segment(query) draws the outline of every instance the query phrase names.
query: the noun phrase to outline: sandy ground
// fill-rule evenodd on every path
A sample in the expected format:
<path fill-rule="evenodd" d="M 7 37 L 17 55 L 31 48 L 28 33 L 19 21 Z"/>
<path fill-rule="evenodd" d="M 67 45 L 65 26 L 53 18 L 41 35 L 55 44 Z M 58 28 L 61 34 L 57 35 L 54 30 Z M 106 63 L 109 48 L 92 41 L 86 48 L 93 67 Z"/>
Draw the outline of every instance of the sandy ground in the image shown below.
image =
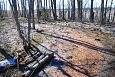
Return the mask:
<path fill-rule="evenodd" d="M 114 56 L 112 56 L 108 54 L 103 53 L 103 51 L 107 52 L 108 51 L 104 50 L 104 46 L 98 41 L 97 41 L 92 38 L 87 36 L 87 33 L 85 33 L 82 31 L 78 29 L 74 29 L 67 27 L 62 27 L 49 25 L 41 24 L 40 26 L 36 25 L 36 28 L 40 30 L 43 30 L 43 32 L 39 32 L 37 33 L 41 34 L 44 38 L 42 45 L 44 46 L 48 49 L 54 52 L 55 52 L 55 56 L 56 56 L 54 60 L 49 65 L 45 70 L 46 71 L 50 73 L 50 76 L 55 77 L 115 77 L 115 64 L 114 60 L 115 60 Z"/>
<path fill-rule="evenodd" d="M 113 57 L 113 53 L 109 52 L 105 47 L 100 41 L 94 39 L 94 37 L 89 37 L 90 33 L 87 31 L 83 31 L 79 28 L 83 28 L 79 25 L 81 24 L 77 25 L 77 28 L 74 28 L 58 26 L 42 24 L 38 24 L 40 25 L 36 25 L 36 29 L 38 29 L 38 32 L 32 31 L 32 34 L 37 36 L 36 39 L 39 39 L 35 41 L 42 40 L 40 44 L 44 46 L 48 51 L 51 51 L 55 53 L 55 57 L 52 61 L 45 69 L 46 74 L 41 74 L 41 76 L 39 77 L 47 77 L 47 75 L 50 77 L 115 77 L 115 54 Z M 3 29 L 1 33 L 0 31 L 0 46 L 4 46 L 4 41 L 6 41 L 5 43 L 8 44 L 7 41 L 10 43 L 7 45 L 13 47 L 12 50 L 18 50 L 17 47 L 19 48 L 23 48 L 19 46 L 21 46 L 21 43 L 18 38 L 15 26 L 13 23 L 14 26 L 9 28 L 9 27 L 4 30 Z M 95 34 L 92 36 L 96 36 L 99 34 Z M 35 45 L 39 47 L 39 44 L 37 44 Z M 10 25 L 13 25 L 9 23 L 7 23 Z M 43 30 L 41 31 L 39 33 L 39 30 Z M 28 24 L 24 24 L 22 25 L 26 25 Z M 5 34 L 3 33 L 6 32 Z M 35 39 L 34 36 L 33 38 Z"/>

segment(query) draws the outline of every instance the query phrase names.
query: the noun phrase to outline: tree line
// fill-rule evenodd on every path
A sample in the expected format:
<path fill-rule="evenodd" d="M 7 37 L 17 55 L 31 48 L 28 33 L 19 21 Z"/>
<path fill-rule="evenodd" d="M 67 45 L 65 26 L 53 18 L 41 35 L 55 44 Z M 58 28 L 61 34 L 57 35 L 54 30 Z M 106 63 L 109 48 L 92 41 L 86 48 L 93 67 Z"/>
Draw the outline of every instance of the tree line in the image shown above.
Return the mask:
<path fill-rule="evenodd" d="M 36 17 L 37 15 L 38 23 L 40 19 L 47 20 L 48 20 L 53 17 L 54 20 L 60 19 L 67 20 L 77 20 L 83 22 L 87 15 L 90 16 L 86 20 L 91 22 L 95 22 L 96 15 L 97 17 L 98 15 L 98 19 L 101 24 L 105 24 L 107 22 L 114 22 L 115 16 L 115 7 L 111 7 L 115 4 L 113 4 L 113 0 L 111 0 L 110 6 L 108 6 L 108 0 L 100 0 L 101 2 L 101 3 L 100 7 L 94 7 L 94 0 L 90 0 L 91 4 L 90 3 L 90 7 L 86 7 L 87 4 L 88 6 L 88 2 L 83 2 L 83 0 L 58 0 L 60 1 L 57 4 L 57 1 L 55 0 L 32 0 L 32 5 L 31 3 L 32 9 L 31 7 L 32 11 L 31 10 L 32 14 L 32 17 Z M 17 6 L 16 4 L 19 14 L 18 16 L 25 17 L 27 17 L 27 11 L 28 1 L 30 0 L 16 0 L 17 4 Z M 7 0 L 6 1 L 6 2 L 3 0 L 4 1 L 0 1 L 0 16 L 4 16 L 6 15 L 7 5 Z M 66 7 L 67 7 L 69 8 L 65 8 L 65 3 L 65 1 L 67 1 L 66 4 L 67 3 Z M 58 4 L 58 6 L 56 5 Z M 84 4 L 86 5 L 83 5 Z"/>

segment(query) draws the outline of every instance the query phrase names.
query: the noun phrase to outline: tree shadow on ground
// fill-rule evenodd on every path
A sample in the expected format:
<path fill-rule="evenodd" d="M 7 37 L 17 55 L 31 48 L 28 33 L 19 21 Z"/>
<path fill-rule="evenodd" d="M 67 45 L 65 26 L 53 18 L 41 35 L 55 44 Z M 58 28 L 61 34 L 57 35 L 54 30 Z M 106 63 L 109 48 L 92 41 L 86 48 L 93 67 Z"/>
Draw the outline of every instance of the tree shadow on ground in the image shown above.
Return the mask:
<path fill-rule="evenodd" d="M 109 67 L 108 67 L 105 69 L 99 72 L 98 71 L 98 74 L 93 74 L 92 73 L 88 71 L 88 69 L 83 68 L 88 65 L 92 65 L 95 66 L 95 64 L 86 64 L 82 65 L 81 63 L 81 65 L 77 65 L 70 62 L 65 59 L 56 52 L 50 49 L 49 49 L 45 46 L 39 43 L 33 39 L 33 41 L 37 43 L 37 44 L 41 46 L 47 50 L 54 53 L 59 59 L 56 59 L 55 57 L 54 61 L 53 59 L 50 65 L 56 67 L 57 67 L 57 69 L 61 71 L 64 75 L 68 77 L 72 77 L 68 72 L 64 70 L 65 65 L 66 66 L 69 67 L 73 70 L 84 75 L 88 77 L 92 77 L 99 76 L 97 75 L 100 74 L 100 76 L 107 76 L 105 75 L 109 76 L 107 75 L 112 76 L 114 76 L 110 74 L 115 71 L 115 69 L 114 71 L 115 65 L 114 67 L 115 61 L 114 60 L 109 62 L 110 63 L 104 64 L 101 65 L 104 66 L 111 66 Z M 113 72 L 110 71 L 111 69 L 112 71 Z M 82 66 L 84 67 L 79 67 Z"/>
<path fill-rule="evenodd" d="M 84 41 L 78 40 L 67 36 L 61 35 L 57 35 L 59 36 L 52 34 L 44 33 L 43 30 L 41 31 L 37 31 L 38 33 L 49 36 L 55 38 L 61 39 L 69 42 L 75 44 L 83 46 L 93 50 L 99 51 L 103 53 L 109 54 L 110 55 L 115 56 L 115 51 L 111 50 L 112 49 L 108 49 L 101 47 L 99 47 L 97 46 Z"/>
<path fill-rule="evenodd" d="M 54 51 L 53 51 L 42 45 L 33 39 L 33 41 L 37 43 L 37 44 L 41 46 L 47 50 L 54 53 L 54 54 L 60 58 L 60 60 L 55 59 L 51 62 L 51 66 L 54 66 L 58 68 L 62 73 L 68 77 L 71 77 L 71 75 L 66 72 L 62 67 L 62 66 L 66 66 L 69 67 L 77 72 L 78 72 L 89 77 L 92 77 L 88 71 L 87 70 L 76 65 L 71 63 L 72 62 L 69 62 L 65 59 L 59 55 L 59 54 Z M 78 68 L 78 69 L 77 70 L 77 68 Z"/>

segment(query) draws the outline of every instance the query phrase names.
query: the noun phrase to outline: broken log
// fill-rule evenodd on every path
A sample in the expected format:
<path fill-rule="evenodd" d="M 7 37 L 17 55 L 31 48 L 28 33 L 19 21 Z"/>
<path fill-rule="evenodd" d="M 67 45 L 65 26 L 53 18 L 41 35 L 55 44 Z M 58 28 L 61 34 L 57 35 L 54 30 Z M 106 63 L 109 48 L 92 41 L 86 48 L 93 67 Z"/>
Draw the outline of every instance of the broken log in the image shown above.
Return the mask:
<path fill-rule="evenodd" d="M 49 54 L 43 57 L 43 54 L 40 60 L 40 57 L 35 61 L 32 63 L 26 66 L 29 68 L 29 69 L 24 72 L 24 76 L 29 77 L 33 77 L 43 69 L 54 57 L 54 54 L 53 53 Z"/>

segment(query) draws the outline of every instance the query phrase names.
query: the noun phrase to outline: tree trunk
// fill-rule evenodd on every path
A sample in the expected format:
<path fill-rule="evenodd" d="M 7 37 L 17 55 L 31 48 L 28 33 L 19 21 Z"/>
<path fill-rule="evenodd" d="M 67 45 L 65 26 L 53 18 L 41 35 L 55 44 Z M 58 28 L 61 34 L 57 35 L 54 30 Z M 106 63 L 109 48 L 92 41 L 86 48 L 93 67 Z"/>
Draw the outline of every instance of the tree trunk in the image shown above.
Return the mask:
<path fill-rule="evenodd" d="M 68 19 L 70 19 L 70 1 L 68 0 Z"/>
<path fill-rule="evenodd" d="M 112 20 L 113 23 L 115 20 L 114 21 L 115 18 L 115 6 L 114 8 L 114 12 Z"/>
<path fill-rule="evenodd" d="M 35 25 L 34 14 L 34 0 L 30 1 L 32 2 L 31 5 L 31 9 L 32 19 L 33 29 L 35 29 Z"/>
<path fill-rule="evenodd" d="M 72 3 L 71 1 L 72 5 L 71 15 L 71 19 L 74 20 L 75 20 L 75 0 L 72 0 Z"/>
<path fill-rule="evenodd" d="M 93 0 L 91 0 L 91 5 L 90 16 L 90 22 L 94 22 L 94 17 L 93 6 Z"/>
<path fill-rule="evenodd" d="M 22 32 L 20 27 L 22 26 L 20 25 L 19 19 L 18 20 L 17 1 L 16 0 L 9 0 L 10 5 L 13 12 L 13 15 L 16 23 L 16 26 L 17 26 L 17 31 L 18 31 L 19 37 L 22 39 L 23 42 L 23 46 L 25 50 L 28 53 L 28 51 L 31 43 L 31 40 L 30 40 L 30 29 L 31 29 L 31 10 L 30 9 L 31 8 L 31 5 L 29 5 L 29 15 L 28 15 L 28 36 L 27 36 L 27 41 L 26 38 L 24 38 L 24 34 L 22 33 L 23 31 Z M 31 0 L 30 0 L 31 1 Z M 31 3 L 31 2 L 30 2 Z"/>
<path fill-rule="evenodd" d="M 106 16 L 107 8 L 107 4 L 108 0 L 106 0 L 105 8 L 104 19 L 104 23 L 106 23 Z"/>
<path fill-rule="evenodd" d="M 59 18 L 63 17 L 61 15 L 61 0 L 60 0 L 59 5 Z"/>
<path fill-rule="evenodd" d="M 111 12 L 113 0 L 111 0 L 110 10 L 109 15 L 108 19 L 109 17 L 108 22 L 110 22 L 110 20 Z"/>
<path fill-rule="evenodd" d="M 82 0 L 77 0 L 78 6 L 78 20 L 82 22 Z"/>
<path fill-rule="evenodd" d="M 102 0 L 101 3 L 101 17 L 100 15 L 101 19 L 100 17 L 101 21 L 101 25 L 105 24 L 104 23 L 104 0 Z"/>
<path fill-rule="evenodd" d="M 64 0 L 62 1 L 63 5 L 63 15 L 62 19 L 65 20 L 64 13 Z"/>
<path fill-rule="evenodd" d="M 53 13 L 54 20 L 57 20 L 56 7 L 56 0 L 51 0 L 52 13 Z"/>

